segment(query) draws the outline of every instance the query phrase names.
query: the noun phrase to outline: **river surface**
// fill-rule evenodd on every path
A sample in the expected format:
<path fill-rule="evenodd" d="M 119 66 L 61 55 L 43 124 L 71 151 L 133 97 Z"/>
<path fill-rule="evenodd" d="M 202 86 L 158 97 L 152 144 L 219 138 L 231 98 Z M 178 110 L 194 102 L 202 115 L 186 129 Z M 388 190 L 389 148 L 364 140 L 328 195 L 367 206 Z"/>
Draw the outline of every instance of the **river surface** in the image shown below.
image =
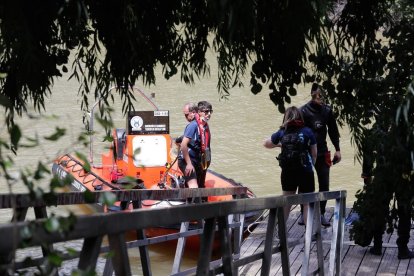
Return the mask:
<path fill-rule="evenodd" d="M 170 110 L 170 131 L 173 138 L 181 135 L 186 124 L 182 111 L 184 103 L 206 100 L 212 103 L 214 112 L 209 123 L 212 137 L 212 163 L 210 168 L 249 187 L 258 196 L 281 195 L 280 169 L 275 158 L 279 153 L 279 149 L 268 150 L 263 147 L 263 141 L 278 129 L 284 116 L 279 113 L 276 106 L 271 102 L 266 90 L 257 95 L 252 95 L 246 80 L 246 87 L 231 89 L 228 99 L 221 99 L 217 91 L 217 72 L 212 71 L 211 76 L 198 81 L 192 86 L 184 85 L 177 76 L 167 81 L 162 78 L 160 72 L 156 86 L 148 87 L 140 86 L 148 95 L 155 92 L 155 101 L 160 109 Z M 84 148 L 76 142 L 76 138 L 83 129 L 82 118 L 84 114 L 81 110 L 79 96 L 77 95 L 78 85 L 75 81 L 64 78 L 56 81 L 50 97 L 45 100 L 46 111 L 40 116 L 30 109 L 28 113 L 34 116 L 25 116 L 17 121 L 24 135 L 31 137 L 42 137 L 52 134 L 56 127 L 67 129 L 67 135 L 56 143 L 49 142 L 43 139 L 39 148 L 21 148 L 15 161 L 18 168 L 34 167 L 40 160 L 50 166 L 53 158 L 59 154 L 80 150 L 87 154 Z M 361 166 L 354 159 L 355 150 L 350 141 L 350 134 L 348 128 L 340 128 L 342 161 L 331 168 L 331 190 L 348 190 L 347 206 L 351 206 L 355 198 L 355 192 L 363 186 L 360 176 Z M 152 267 L 154 275 L 166 275 L 171 271 L 174 249 L 160 246 L 151 248 Z M 310 100 L 310 86 L 298 86 L 298 95 L 292 100 L 292 104 L 299 106 Z M 121 118 L 120 99 L 112 106 L 120 111 L 115 119 L 116 127 L 125 127 L 126 121 Z M 197 256 L 186 255 L 183 268 L 194 265 Z M 25 187 L 20 183 L 13 183 L 12 192 L 26 192 Z M 131 250 L 131 263 L 139 263 L 138 250 Z M 10 217 L 5 210 L 0 210 L 0 222 L 6 222 Z M 2 178 L 0 186 L 3 193 L 7 193 L 8 187 Z M 97 149 L 103 148 L 99 134 L 95 140 Z M 140 275 L 140 266 L 134 266 L 134 275 Z M 1 137 L 5 137 L 6 128 L 3 126 L 0 130 Z M 78 214 L 84 210 L 70 208 Z M 144 105 L 143 109 L 151 110 L 149 106 Z M 137 100 L 142 103 L 142 97 Z M 140 102 L 136 105 L 140 109 Z M 330 149 L 334 147 L 329 143 Z"/>

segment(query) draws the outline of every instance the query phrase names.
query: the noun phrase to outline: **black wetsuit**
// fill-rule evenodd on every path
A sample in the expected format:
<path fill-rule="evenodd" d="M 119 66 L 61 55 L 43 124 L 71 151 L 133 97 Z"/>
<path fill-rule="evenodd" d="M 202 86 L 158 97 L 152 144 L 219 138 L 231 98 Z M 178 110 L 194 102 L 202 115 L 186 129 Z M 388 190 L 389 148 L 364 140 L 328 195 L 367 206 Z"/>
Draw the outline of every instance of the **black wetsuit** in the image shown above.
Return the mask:
<path fill-rule="evenodd" d="M 384 154 L 385 156 L 384 148 L 393 146 L 391 140 L 387 136 L 387 131 L 383 130 L 374 124 L 370 133 L 363 144 L 363 152 L 362 175 L 364 179 L 366 194 L 364 201 L 369 202 L 366 206 L 375 206 L 375 209 L 371 208 L 361 211 L 366 213 L 361 214 L 361 219 L 370 219 L 366 223 L 374 225 L 373 227 L 374 248 L 377 248 L 379 254 L 382 250 L 382 238 L 383 234 L 386 229 L 387 220 L 390 210 L 390 203 L 395 195 L 397 206 L 398 226 L 397 231 L 398 237 L 396 241 L 400 255 L 408 251 L 408 244 L 410 237 L 412 207 L 410 203 L 413 190 L 412 182 L 408 183 L 399 183 L 406 188 L 398 189 L 396 184 L 398 177 L 408 171 L 407 164 L 397 163 L 394 167 L 394 171 L 389 171 L 384 163 Z M 395 151 L 401 152 L 396 156 L 403 156 L 411 152 L 402 146 L 396 148 L 394 144 Z M 394 178 L 389 176 L 395 174 Z M 406 160 L 411 157 L 401 159 Z M 371 178 L 375 175 L 375 179 Z"/>
<path fill-rule="evenodd" d="M 315 169 L 317 173 L 320 192 L 325 191 L 329 191 L 329 175 L 331 163 L 330 160 L 330 156 L 327 156 L 328 152 L 328 148 L 326 140 L 328 134 L 336 151 L 340 151 L 339 140 L 340 136 L 335 118 L 331 108 L 327 105 L 320 105 L 311 101 L 300 108 L 304 118 L 305 125 L 313 130 L 317 143 L 317 151 L 318 153 L 315 165 Z M 321 214 L 325 214 L 326 200 L 321 203 Z"/>

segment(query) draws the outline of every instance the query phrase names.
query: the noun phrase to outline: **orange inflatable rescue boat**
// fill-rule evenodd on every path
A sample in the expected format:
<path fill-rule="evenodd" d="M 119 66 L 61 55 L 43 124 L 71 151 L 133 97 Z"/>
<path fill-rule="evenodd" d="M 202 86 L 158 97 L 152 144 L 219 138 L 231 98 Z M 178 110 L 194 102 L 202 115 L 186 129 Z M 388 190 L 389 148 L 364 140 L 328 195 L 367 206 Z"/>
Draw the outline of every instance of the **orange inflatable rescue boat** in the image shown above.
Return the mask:
<path fill-rule="evenodd" d="M 137 92 L 152 104 L 154 111 L 129 111 L 126 128 L 118 128 L 113 131 L 113 140 L 108 152 L 101 154 L 102 164 L 96 165 L 93 160 L 93 139 L 91 135 L 88 170 L 84 166 L 85 162 L 74 155 L 65 154 L 57 158 L 53 164 L 52 172 L 63 179 L 69 173 L 73 178 L 71 189 L 77 191 L 108 191 L 128 189 L 177 189 L 185 187 L 184 179 L 175 159 L 170 153 L 174 143 L 169 133 L 169 110 L 161 110 L 140 90 L 136 88 L 130 89 Z M 227 188 L 243 185 L 208 169 L 206 177 L 205 188 Z M 153 208 L 187 204 L 183 201 L 166 201 L 144 200 L 141 208 Z M 168 228 L 164 227 L 150 229 L 146 229 L 145 234 L 150 237 L 169 234 L 179 231 L 179 225 Z M 132 204 L 123 207 L 119 202 L 114 206 L 107 208 L 101 207 L 103 211 L 119 211 L 123 209 L 132 209 Z M 207 202 L 221 201 L 234 199 L 230 194 L 226 196 L 209 196 Z M 261 214 L 254 213 L 245 215 L 245 222 L 246 226 L 258 219 Z M 98 105 L 99 99 L 93 106 L 90 116 L 89 131 L 93 133 L 94 108 Z M 197 237 L 187 239 L 187 246 L 196 248 L 199 242 Z M 255 197 L 252 191 L 248 190 L 246 197 Z"/>

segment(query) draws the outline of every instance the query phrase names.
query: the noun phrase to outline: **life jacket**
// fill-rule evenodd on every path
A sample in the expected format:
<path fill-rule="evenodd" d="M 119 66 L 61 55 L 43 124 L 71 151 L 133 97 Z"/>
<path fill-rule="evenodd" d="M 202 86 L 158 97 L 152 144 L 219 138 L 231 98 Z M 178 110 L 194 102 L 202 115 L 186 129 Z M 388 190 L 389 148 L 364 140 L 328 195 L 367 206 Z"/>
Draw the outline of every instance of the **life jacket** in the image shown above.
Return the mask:
<path fill-rule="evenodd" d="M 303 133 L 301 132 L 301 128 L 288 128 L 285 132 L 283 136 L 280 141 L 282 146 L 281 152 L 277 158 L 279 164 L 282 169 L 297 170 L 302 169 L 306 166 L 306 162 L 308 157 L 308 152 Z"/>
<path fill-rule="evenodd" d="M 210 140 L 210 130 L 207 122 L 203 121 L 199 116 L 198 114 L 195 115 L 195 119 L 197 122 L 198 128 L 200 136 L 201 144 L 201 165 L 204 170 L 206 170 L 209 166 L 211 162 Z"/>

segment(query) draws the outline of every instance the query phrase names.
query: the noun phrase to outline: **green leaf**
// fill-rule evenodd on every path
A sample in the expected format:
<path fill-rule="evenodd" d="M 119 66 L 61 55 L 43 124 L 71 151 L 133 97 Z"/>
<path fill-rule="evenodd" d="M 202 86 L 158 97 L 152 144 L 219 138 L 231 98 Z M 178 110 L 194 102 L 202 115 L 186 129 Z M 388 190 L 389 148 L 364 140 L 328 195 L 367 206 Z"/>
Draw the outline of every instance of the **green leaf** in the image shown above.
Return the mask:
<path fill-rule="evenodd" d="M 24 138 L 30 143 L 21 144 L 23 143 L 20 144 L 20 148 L 35 148 L 33 147 L 39 146 L 40 143 L 37 135 L 35 135 L 35 138 L 27 137 Z"/>
<path fill-rule="evenodd" d="M 27 240 L 31 238 L 32 238 L 32 232 L 29 227 L 25 226 L 27 227 L 23 227 L 20 232 L 20 237 L 21 235 L 22 239 Z"/>
<path fill-rule="evenodd" d="M 53 191 L 57 188 L 61 188 L 66 186 L 68 184 L 65 181 L 69 174 L 66 174 L 65 178 L 63 179 L 55 175 L 50 181 L 50 184 L 49 184 L 52 191 Z M 71 183 L 70 181 L 69 183 Z M 73 180 L 73 177 L 72 178 Z"/>
<path fill-rule="evenodd" d="M 257 94 L 260 92 L 261 92 L 262 88 L 262 85 L 258 83 L 256 83 L 256 84 L 252 86 L 251 91 L 252 93 L 256 95 Z"/>
<path fill-rule="evenodd" d="M 54 252 L 50 252 L 47 257 L 49 262 L 54 266 L 59 267 L 62 265 L 63 261 L 62 257 L 57 254 Z"/>
<path fill-rule="evenodd" d="M 296 96 L 297 95 L 297 91 L 294 87 L 290 87 L 288 91 L 289 95 L 292 96 Z"/>
<path fill-rule="evenodd" d="M 91 167 L 89 162 L 85 155 L 84 154 L 80 152 L 76 152 L 75 154 L 79 159 L 83 161 L 83 168 L 86 172 L 90 172 L 91 171 Z"/>
<path fill-rule="evenodd" d="M 37 180 L 42 179 L 44 174 L 50 174 L 50 170 L 46 167 L 44 166 L 42 162 L 38 162 L 38 166 L 37 169 L 34 174 L 34 179 Z"/>
<path fill-rule="evenodd" d="M 102 204 L 110 206 L 113 206 L 117 199 L 115 195 L 113 193 L 109 192 L 104 192 L 106 193 L 103 193 L 99 200 Z"/>
<path fill-rule="evenodd" d="M 5 96 L 1 94 L 0 95 L 0 105 L 1 105 L 7 108 L 11 108 L 12 106 L 12 105 L 8 98 Z"/>
<path fill-rule="evenodd" d="M 80 251 L 74 248 L 68 247 L 67 246 L 66 250 L 69 256 L 73 256 L 73 257 L 77 255 L 79 252 Z"/>
<path fill-rule="evenodd" d="M 78 142 L 83 144 L 83 146 L 87 147 L 85 146 L 89 145 L 90 140 L 88 135 L 85 133 L 81 133 L 78 137 Z"/>
<path fill-rule="evenodd" d="M 19 141 L 20 141 L 22 135 L 19 126 L 15 124 L 14 123 L 10 131 L 10 133 L 11 141 L 13 149 L 16 149 L 17 151 Z"/>
<path fill-rule="evenodd" d="M 111 119 L 100 118 L 100 117 L 95 116 L 96 121 L 105 129 L 112 129 L 113 127 L 113 123 Z"/>
<path fill-rule="evenodd" d="M 142 150 L 141 147 L 137 147 L 134 151 L 133 153 L 134 157 L 135 157 L 135 156 L 140 154 Z"/>
<path fill-rule="evenodd" d="M 66 134 L 66 130 L 67 129 L 63 128 L 56 127 L 55 129 L 55 133 L 53 133 L 53 134 L 49 136 L 45 136 L 44 139 L 52 141 L 55 141 L 59 139 L 65 135 Z"/>
<path fill-rule="evenodd" d="M 398 106 L 396 113 L 396 122 L 395 122 L 397 125 L 400 118 L 401 114 L 401 110 L 402 106 L 400 106 L 402 105 Z"/>
<path fill-rule="evenodd" d="M 60 225 L 59 221 L 55 216 L 48 218 L 44 224 L 45 228 L 47 231 L 52 233 L 60 230 Z"/>
<path fill-rule="evenodd" d="M 110 251 L 105 255 L 103 256 L 108 259 L 112 258 L 115 254 L 115 252 L 111 250 L 112 251 Z"/>
<path fill-rule="evenodd" d="M 76 223 L 77 219 L 76 215 L 74 213 L 70 212 L 69 216 L 65 218 L 64 217 L 60 217 L 59 219 L 60 227 L 60 231 L 68 232 L 68 231 L 72 230 L 75 223 Z"/>

